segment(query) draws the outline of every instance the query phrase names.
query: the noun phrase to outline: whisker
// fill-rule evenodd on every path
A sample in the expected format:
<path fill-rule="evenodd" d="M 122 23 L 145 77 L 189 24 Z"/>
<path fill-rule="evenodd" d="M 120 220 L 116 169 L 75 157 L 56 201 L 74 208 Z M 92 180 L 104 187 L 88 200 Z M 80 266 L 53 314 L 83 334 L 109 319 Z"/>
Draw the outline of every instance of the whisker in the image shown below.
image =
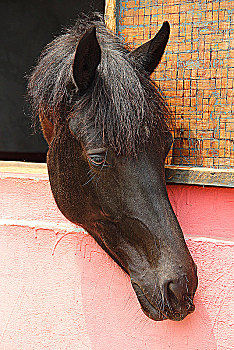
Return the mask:
<path fill-rule="evenodd" d="M 85 186 L 93 180 L 97 175 L 98 174 L 94 174 L 86 183 L 81 186 Z"/>

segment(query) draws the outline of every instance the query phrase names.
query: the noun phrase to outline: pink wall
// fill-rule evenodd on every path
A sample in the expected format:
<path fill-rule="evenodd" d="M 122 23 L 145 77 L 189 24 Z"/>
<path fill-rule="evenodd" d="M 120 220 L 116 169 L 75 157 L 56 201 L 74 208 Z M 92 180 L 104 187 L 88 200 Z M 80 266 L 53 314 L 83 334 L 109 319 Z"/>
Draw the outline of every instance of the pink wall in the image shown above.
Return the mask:
<path fill-rule="evenodd" d="M 171 201 L 187 238 L 187 242 L 198 268 L 199 286 L 195 299 L 196 311 L 181 322 L 166 321 L 156 322 L 149 320 L 142 312 L 130 284 L 129 279 L 120 269 L 102 250 L 88 234 L 71 224 L 58 212 L 50 191 L 47 176 L 43 175 L 12 174 L 2 173 L 0 179 L 0 349 L 8 350 L 29 349 L 84 349 L 149 350 L 180 349 L 197 350 L 232 349 L 234 344 L 233 333 L 234 316 L 232 279 L 233 269 L 234 190 L 223 188 L 206 188 L 195 186 L 169 185 L 168 189 Z M 62 238 L 58 244 L 53 255 L 53 249 L 59 238 Z"/>

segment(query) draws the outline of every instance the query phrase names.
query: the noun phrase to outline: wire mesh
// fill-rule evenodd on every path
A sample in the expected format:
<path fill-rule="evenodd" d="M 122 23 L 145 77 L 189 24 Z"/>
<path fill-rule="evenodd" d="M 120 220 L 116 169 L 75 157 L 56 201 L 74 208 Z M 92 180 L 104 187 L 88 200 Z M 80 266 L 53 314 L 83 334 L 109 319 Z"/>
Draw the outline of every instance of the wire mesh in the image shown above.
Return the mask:
<path fill-rule="evenodd" d="M 149 39 L 157 32 L 164 21 L 169 21 L 171 28 L 171 35 L 164 56 L 153 77 L 163 92 L 173 112 L 174 118 L 173 130 L 174 136 L 174 144 L 167 160 L 168 164 L 188 166 L 199 166 L 219 168 L 234 168 L 234 72 L 234 20 L 233 16 L 234 8 L 234 1 L 212 0 L 187 1 L 169 0 L 163 0 L 154 1 L 150 0 L 140 1 L 117 0 L 116 30 L 126 41 L 136 47 Z"/>

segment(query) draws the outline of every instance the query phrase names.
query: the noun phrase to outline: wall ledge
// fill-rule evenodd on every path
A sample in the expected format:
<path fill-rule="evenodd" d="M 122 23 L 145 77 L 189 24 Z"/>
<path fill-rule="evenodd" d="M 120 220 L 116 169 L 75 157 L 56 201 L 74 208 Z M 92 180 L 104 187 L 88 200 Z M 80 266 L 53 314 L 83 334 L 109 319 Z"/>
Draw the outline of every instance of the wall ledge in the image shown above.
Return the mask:
<path fill-rule="evenodd" d="M 48 174 L 47 170 L 47 166 L 46 163 L 37 163 L 27 162 L 7 161 L 0 161 L 0 173 L 13 173 L 18 174 L 16 173 L 23 174 L 39 174 L 46 175 Z"/>
<path fill-rule="evenodd" d="M 0 228 L 5 226 L 10 227 L 17 227 L 21 228 L 23 227 L 31 229 L 53 231 L 56 235 L 60 235 L 65 236 L 69 234 L 79 235 L 80 234 L 89 236 L 88 232 L 83 229 L 83 228 L 71 223 L 52 223 L 44 221 L 34 220 L 9 219 L 8 219 L 0 219 Z M 234 246 L 234 241 L 229 240 L 225 239 L 214 238 L 199 236 L 198 237 L 191 235 L 185 236 L 185 240 L 191 240 L 195 242 L 203 242 L 214 243 L 220 245 L 224 244 L 226 246 Z M 59 239 L 60 241 L 60 236 Z"/>
<path fill-rule="evenodd" d="M 56 234 L 59 233 L 65 234 L 68 233 L 72 233 L 76 234 L 80 233 L 84 234 L 88 234 L 83 228 L 74 224 L 67 222 L 69 223 L 59 222 L 60 223 L 52 222 L 48 222 L 44 220 L 30 220 L 18 219 L 12 218 L 14 219 L 0 219 L 0 226 L 9 226 L 24 227 L 36 229 L 51 230 L 55 232 Z"/>

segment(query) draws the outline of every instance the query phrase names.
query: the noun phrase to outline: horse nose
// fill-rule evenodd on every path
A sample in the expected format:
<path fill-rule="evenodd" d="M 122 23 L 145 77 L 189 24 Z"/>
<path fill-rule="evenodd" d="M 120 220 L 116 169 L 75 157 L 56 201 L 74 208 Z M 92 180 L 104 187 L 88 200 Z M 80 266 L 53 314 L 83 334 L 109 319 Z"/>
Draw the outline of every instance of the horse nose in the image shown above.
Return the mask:
<path fill-rule="evenodd" d="M 169 313 L 170 313 L 172 318 L 176 320 L 180 320 L 184 318 L 187 314 L 191 313 L 194 311 L 195 307 L 193 303 L 193 297 L 188 291 L 188 287 L 185 285 L 178 282 L 172 281 L 166 281 L 164 284 L 164 296 L 166 303 L 167 308 Z"/>

